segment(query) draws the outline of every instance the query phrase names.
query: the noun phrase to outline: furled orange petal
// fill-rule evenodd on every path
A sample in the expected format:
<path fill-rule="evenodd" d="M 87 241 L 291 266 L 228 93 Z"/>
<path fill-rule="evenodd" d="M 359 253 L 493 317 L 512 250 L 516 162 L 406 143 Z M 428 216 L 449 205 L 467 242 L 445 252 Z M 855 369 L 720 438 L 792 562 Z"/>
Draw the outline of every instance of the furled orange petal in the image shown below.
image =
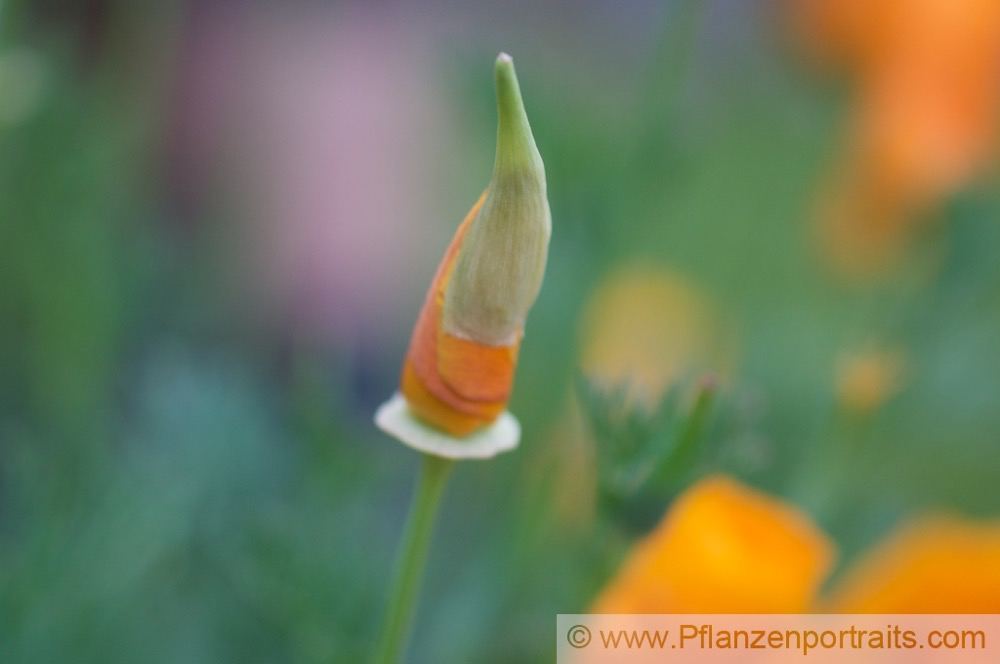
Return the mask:
<path fill-rule="evenodd" d="M 699 482 L 678 498 L 656 529 L 633 549 L 618 574 L 602 592 L 592 609 L 593 613 L 749 613 L 762 612 L 785 613 L 803 612 L 812 605 L 818 587 L 830 569 L 834 549 L 825 535 L 799 509 L 723 476 L 712 476 Z"/>
<path fill-rule="evenodd" d="M 854 566 L 832 592 L 826 610 L 837 612 L 866 613 L 1000 613 L 1000 520 L 978 522 L 943 516 L 923 518 L 900 529 Z"/>
<path fill-rule="evenodd" d="M 511 389 L 519 343 L 501 347 L 487 346 L 442 332 L 439 337 L 438 354 L 438 368 L 443 381 L 454 392 L 462 395 L 470 401 L 494 403 L 507 401 Z"/>
<path fill-rule="evenodd" d="M 436 427 L 457 436 L 465 435 L 494 420 L 503 411 L 511 391 L 519 341 L 504 347 L 489 346 L 455 336 L 443 330 L 441 323 L 445 289 L 466 232 L 478 214 L 486 197 L 485 192 L 470 211 L 458 229 L 439 267 L 426 297 L 412 337 L 401 380 L 401 391 L 415 414 Z"/>

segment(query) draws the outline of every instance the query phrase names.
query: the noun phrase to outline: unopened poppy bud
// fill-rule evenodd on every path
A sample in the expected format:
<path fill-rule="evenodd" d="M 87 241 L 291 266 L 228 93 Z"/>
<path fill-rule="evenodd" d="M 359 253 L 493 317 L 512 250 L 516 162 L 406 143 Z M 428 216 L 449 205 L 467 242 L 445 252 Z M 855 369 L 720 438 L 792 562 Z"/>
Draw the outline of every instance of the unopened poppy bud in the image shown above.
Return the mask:
<path fill-rule="evenodd" d="M 551 227 L 544 168 L 526 116 L 511 57 L 501 53 L 495 67 L 498 108 L 497 149 L 493 175 L 488 187 L 461 224 L 437 271 L 416 324 L 402 373 L 400 398 L 388 402 L 375 416 L 380 427 L 414 447 L 448 456 L 487 456 L 515 445 L 520 432 L 515 419 L 504 412 L 511 391 L 518 350 L 527 313 L 537 297 L 543 278 Z M 474 438 L 486 437 L 490 454 L 477 454 Z M 442 452 L 442 445 L 455 453 Z M 406 420 L 415 416 L 419 423 Z M 434 445 L 425 444 L 432 437 Z"/>
<path fill-rule="evenodd" d="M 537 150 L 523 106 L 511 58 L 502 53 L 495 64 L 499 120 L 496 157 L 493 175 L 477 218 L 465 234 L 444 298 L 444 331 L 490 346 L 508 346 L 519 339 L 526 316 L 540 289 L 544 272 L 551 226 L 543 162 Z"/>

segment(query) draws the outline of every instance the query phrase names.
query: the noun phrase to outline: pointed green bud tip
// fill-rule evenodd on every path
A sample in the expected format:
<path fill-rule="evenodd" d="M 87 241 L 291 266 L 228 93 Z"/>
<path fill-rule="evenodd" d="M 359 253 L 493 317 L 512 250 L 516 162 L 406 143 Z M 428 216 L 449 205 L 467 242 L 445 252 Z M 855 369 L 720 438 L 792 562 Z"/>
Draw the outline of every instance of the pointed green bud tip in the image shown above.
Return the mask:
<path fill-rule="evenodd" d="M 496 155 L 493 174 L 480 212 L 466 233 L 445 293 L 444 330 L 485 345 L 508 346 L 519 339 L 528 311 L 537 297 L 543 279 L 551 230 L 551 219 L 547 196 L 544 166 L 536 146 L 523 104 L 512 58 L 501 52 L 495 63 L 498 122 Z"/>

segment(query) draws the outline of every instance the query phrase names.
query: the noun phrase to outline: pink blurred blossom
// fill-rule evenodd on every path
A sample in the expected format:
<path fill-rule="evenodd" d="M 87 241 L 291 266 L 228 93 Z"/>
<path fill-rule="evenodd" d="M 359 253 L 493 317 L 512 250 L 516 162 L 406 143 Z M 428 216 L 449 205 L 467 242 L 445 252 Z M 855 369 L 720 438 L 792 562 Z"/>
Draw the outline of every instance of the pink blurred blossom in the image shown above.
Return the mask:
<path fill-rule="evenodd" d="M 180 170 L 195 169 L 189 180 L 217 180 L 227 199 L 223 205 L 240 218 L 232 237 L 249 299 L 267 316 L 282 317 L 310 335 L 342 341 L 395 325 L 409 326 L 444 239 L 464 212 L 438 194 L 447 187 L 445 164 L 459 148 L 449 140 L 449 101 L 438 73 L 440 65 L 429 33 L 397 17 L 356 9 L 278 6 L 201 10 L 188 49 L 189 64 L 182 76 L 179 140 L 188 145 Z M 469 190 L 469 205 L 480 192 Z"/>

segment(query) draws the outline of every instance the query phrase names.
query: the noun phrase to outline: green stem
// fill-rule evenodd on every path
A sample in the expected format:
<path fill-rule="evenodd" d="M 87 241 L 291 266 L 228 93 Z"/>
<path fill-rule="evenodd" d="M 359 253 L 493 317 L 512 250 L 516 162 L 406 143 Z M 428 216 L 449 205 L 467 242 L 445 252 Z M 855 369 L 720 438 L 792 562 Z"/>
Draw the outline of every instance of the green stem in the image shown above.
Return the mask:
<path fill-rule="evenodd" d="M 392 589 L 378 653 L 373 664 L 395 664 L 399 662 L 408 640 L 430 543 L 436 513 L 451 469 L 454 464 L 453 460 L 424 453 L 422 471 L 414 497 L 396 564 Z"/>

